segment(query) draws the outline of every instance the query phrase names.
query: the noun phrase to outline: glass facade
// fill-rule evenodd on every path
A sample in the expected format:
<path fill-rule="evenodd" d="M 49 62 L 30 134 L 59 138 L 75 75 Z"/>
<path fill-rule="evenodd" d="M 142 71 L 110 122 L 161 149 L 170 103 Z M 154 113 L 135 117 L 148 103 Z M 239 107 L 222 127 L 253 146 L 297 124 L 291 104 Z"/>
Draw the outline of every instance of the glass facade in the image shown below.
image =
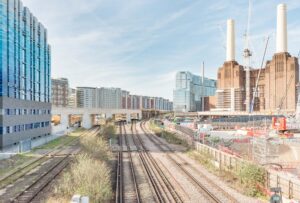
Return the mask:
<path fill-rule="evenodd" d="M 174 111 L 181 112 L 187 112 L 200 111 L 201 109 L 201 98 L 203 97 L 210 96 L 214 96 L 216 91 L 216 80 L 211 79 L 207 78 L 204 77 L 203 85 L 202 82 L 202 78 L 201 76 L 193 75 L 192 73 L 185 71 L 181 71 L 176 74 L 175 90 L 173 92 Z"/>
<path fill-rule="evenodd" d="M 50 78 L 51 62 L 51 52 L 50 47 L 47 41 L 47 31 L 41 23 L 31 13 L 28 8 L 24 7 L 20 0 L 0 0 L 0 57 L 1 62 L 0 67 L 0 90 L 1 108 L 5 111 L 1 115 L 0 132 L 0 148 L 19 143 L 20 141 L 32 139 L 43 136 L 49 135 L 51 131 L 51 82 Z"/>
<path fill-rule="evenodd" d="M 0 96 L 6 96 L 10 98 L 33 101 L 44 102 L 50 102 L 50 51 L 50 47 L 47 42 L 47 31 L 41 23 L 30 13 L 29 9 L 23 6 L 21 1 L 17 0 L 0 0 L 0 45 L 1 67 Z"/>

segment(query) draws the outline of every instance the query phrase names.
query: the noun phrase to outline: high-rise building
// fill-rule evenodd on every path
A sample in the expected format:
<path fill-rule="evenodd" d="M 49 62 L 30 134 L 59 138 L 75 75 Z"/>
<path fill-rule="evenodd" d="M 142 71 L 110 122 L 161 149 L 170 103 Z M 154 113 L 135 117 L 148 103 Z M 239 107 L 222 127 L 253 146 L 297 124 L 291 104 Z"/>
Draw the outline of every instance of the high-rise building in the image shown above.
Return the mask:
<path fill-rule="evenodd" d="M 66 107 L 68 106 L 69 92 L 69 84 L 68 79 L 64 78 L 58 78 L 56 79 L 52 79 L 52 105 L 58 107 Z"/>
<path fill-rule="evenodd" d="M 80 108 L 97 108 L 96 96 L 97 88 L 91 87 L 77 87 L 76 100 L 77 98 L 77 107 Z"/>
<path fill-rule="evenodd" d="M 122 103 L 121 108 L 124 109 L 129 109 L 130 107 L 130 103 L 131 105 L 129 98 L 129 92 L 124 90 L 122 90 Z"/>
<path fill-rule="evenodd" d="M 113 109 L 121 109 L 122 107 L 122 90 L 119 88 L 110 88 L 100 87 L 102 88 L 97 88 L 97 106 L 98 108 Z"/>
<path fill-rule="evenodd" d="M 68 101 L 68 107 L 71 108 L 76 108 L 77 106 L 77 98 L 76 100 L 77 96 L 76 93 L 76 89 L 72 88 L 69 88 Z"/>
<path fill-rule="evenodd" d="M 181 71 L 176 73 L 176 86 L 174 91 L 173 92 L 174 111 L 181 112 L 186 112 L 201 111 L 202 109 L 202 104 L 201 102 L 203 97 L 211 96 L 215 95 L 216 87 L 216 80 L 211 79 L 207 78 L 204 77 L 204 82 L 202 86 L 202 77 L 193 74 L 187 71 Z"/>
<path fill-rule="evenodd" d="M 132 95 L 127 91 L 123 90 L 119 88 L 107 88 L 103 87 L 99 88 L 87 87 L 78 87 L 76 92 L 77 102 L 77 108 L 91 108 L 114 109 L 135 109 L 148 110 L 173 111 L 173 103 L 167 99 L 155 97 Z"/>
<path fill-rule="evenodd" d="M 50 46 L 48 45 L 47 30 L 31 13 L 28 8 L 24 7 L 20 0 L 0 0 L 0 54 L 1 60 L 0 67 L 0 101 L 1 105 L 0 134 L 0 148 L 5 148 L 20 143 L 21 148 L 26 147 L 27 143 L 30 145 L 30 140 L 37 137 L 46 136 L 51 133 L 51 128 L 50 124 L 51 118 L 51 89 L 50 72 L 51 62 Z"/>

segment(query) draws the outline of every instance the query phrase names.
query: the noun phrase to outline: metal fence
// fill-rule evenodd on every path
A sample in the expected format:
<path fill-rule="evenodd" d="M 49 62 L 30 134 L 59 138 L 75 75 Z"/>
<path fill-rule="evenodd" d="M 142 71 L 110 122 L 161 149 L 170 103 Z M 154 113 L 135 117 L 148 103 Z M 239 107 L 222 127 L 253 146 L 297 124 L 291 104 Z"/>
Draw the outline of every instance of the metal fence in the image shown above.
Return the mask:
<path fill-rule="evenodd" d="M 289 177 L 286 175 L 277 172 L 272 170 L 266 170 L 266 181 L 265 185 L 267 189 L 271 188 L 272 187 L 281 187 L 282 193 L 284 197 L 291 199 L 295 199 L 300 200 L 300 182 L 298 178 L 298 180 L 294 177 Z M 237 173 L 243 165 L 250 162 L 226 153 L 217 149 L 208 146 L 200 143 L 199 142 L 195 142 L 195 148 L 198 152 L 203 153 L 209 154 L 215 162 L 216 164 L 219 168 L 221 170 L 231 171 L 232 172 Z"/>
<path fill-rule="evenodd" d="M 245 160 L 212 147 L 206 145 L 199 142 L 193 141 L 193 145 L 198 152 L 203 153 L 210 156 L 214 162 L 215 166 L 219 167 L 220 170 L 224 170 L 229 171 L 237 174 L 241 167 L 247 163 L 252 163 Z M 285 198 L 300 200 L 300 180 L 297 178 L 288 176 L 273 170 L 269 170 L 265 169 L 266 173 L 266 179 L 265 186 L 267 190 L 272 187 L 281 187 L 282 193 Z M 170 130 L 174 131 L 174 130 L 178 132 L 178 134 L 184 136 L 185 139 L 193 140 L 193 131 L 183 126 L 170 126 L 169 124 Z"/>

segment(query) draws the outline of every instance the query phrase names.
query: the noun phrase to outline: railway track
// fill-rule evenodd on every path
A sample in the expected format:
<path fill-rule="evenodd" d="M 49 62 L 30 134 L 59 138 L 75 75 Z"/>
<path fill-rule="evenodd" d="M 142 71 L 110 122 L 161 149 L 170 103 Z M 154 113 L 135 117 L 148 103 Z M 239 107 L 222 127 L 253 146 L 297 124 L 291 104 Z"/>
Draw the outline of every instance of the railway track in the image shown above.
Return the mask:
<path fill-rule="evenodd" d="M 123 177 L 123 144 L 122 131 L 122 127 L 120 122 L 119 129 L 119 141 L 120 149 L 118 153 L 117 173 L 116 190 L 116 198 L 115 196 L 116 203 L 120 203 L 124 202 L 124 198 L 123 196 L 124 192 Z"/>
<path fill-rule="evenodd" d="M 76 138 L 75 138 L 68 142 L 64 142 L 63 144 L 52 150 L 44 154 L 38 158 L 21 167 L 16 169 L 13 173 L 11 173 L 4 177 L 0 179 L 0 189 L 2 189 L 8 185 L 13 183 L 20 178 L 26 174 L 33 169 L 41 165 L 52 157 L 57 156 L 60 152 L 64 150 L 62 147 L 66 145 L 70 145 L 77 142 L 80 138 L 81 137 L 91 132 L 88 132 L 90 131 L 82 133 L 82 134 Z M 96 128 L 94 128 L 90 130 L 94 130 Z"/>
<path fill-rule="evenodd" d="M 181 157 L 177 154 L 173 152 L 175 151 L 169 146 L 164 143 L 154 135 L 152 132 L 150 137 L 149 131 L 145 126 L 145 122 L 139 124 L 141 129 L 151 142 L 155 144 L 161 151 L 168 152 L 172 152 L 172 155 L 166 152 L 166 156 L 184 173 L 199 190 L 201 192 L 212 202 L 218 202 L 216 203 L 227 202 L 232 202 L 237 203 L 238 201 L 232 197 L 232 196 L 217 185 L 209 179 L 207 178 L 205 174 L 198 170 L 193 166 L 189 164 Z M 205 180 L 201 182 L 186 168 L 189 168 L 194 171 L 192 172 L 198 174 Z M 145 129 L 147 129 L 147 133 L 146 131 Z M 206 184 L 204 183 L 202 182 L 206 182 Z"/>
<path fill-rule="evenodd" d="M 133 133 L 133 141 L 137 148 L 140 157 L 146 170 L 147 174 L 150 179 L 152 185 L 156 195 L 156 198 L 157 202 L 183 202 L 182 198 L 180 196 L 173 185 L 171 183 L 166 175 L 160 167 L 144 144 L 139 135 L 137 132 L 135 123 L 134 122 Z"/>
<path fill-rule="evenodd" d="M 141 202 L 145 201 L 165 203 L 163 202 L 183 202 L 181 198 L 162 170 L 152 156 L 148 151 L 143 143 L 139 137 L 134 124 L 131 129 L 132 136 L 130 136 L 134 145 L 130 145 L 129 137 L 126 131 L 125 125 L 120 125 L 119 128 L 120 134 L 119 138 L 119 142 L 121 149 L 118 153 L 117 173 L 116 194 L 116 203 L 125 202 Z M 141 193 L 137 179 L 142 177 L 138 177 L 136 173 L 137 162 L 133 162 L 133 155 L 138 162 L 142 170 L 143 177 L 146 177 L 147 181 L 147 187 L 142 189 L 146 189 L 149 193 L 150 189 L 152 192 L 151 200 L 147 200 L 143 199 Z M 126 164 L 130 171 L 130 178 L 125 176 Z M 130 195 L 125 192 L 134 191 L 134 198 L 132 193 L 130 197 Z M 127 158 L 129 161 L 126 163 Z M 141 173 L 138 174 L 141 176 Z"/>
<path fill-rule="evenodd" d="M 134 193 L 134 202 L 140 203 L 141 201 L 141 199 L 140 192 L 138 187 L 135 169 L 133 163 L 132 155 L 131 150 L 130 143 L 129 145 L 128 137 L 125 126 L 123 124 L 123 134 L 124 136 L 127 149 L 127 154 L 129 158 L 129 162 L 132 182 L 133 186 Z"/>
<path fill-rule="evenodd" d="M 69 152 L 61 156 L 53 156 L 58 154 L 61 150 L 50 155 L 52 157 L 48 159 L 46 164 L 43 165 L 44 167 L 37 171 L 29 175 L 23 174 L 18 178 L 24 178 L 24 181 L 26 181 L 26 177 L 31 177 L 29 176 L 34 175 L 34 179 L 25 184 L 22 190 L 16 191 L 13 190 L 9 192 L 2 197 L 0 196 L 1 200 L 4 200 L 4 202 L 17 202 L 26 203 L 30 202 L 36 198 L 47 186 L 51 182 L 67 167 L 70 162 L 72 156 L 75 152 L 79 152 L 77 147 L 69 148 Z M 87 132 L 83 133 L 80 137 L 84 135 L 89 135 L 89 134 L 93 135 L 98 132 L 98 128 L 93 128 Z M 73 140 L 68 144 L 75 144 L 79 140 L 79 136 L 78 139 Z M 18 183 L 16 187 L 19 187 Z"/>
<path fill-rule="evenodd" d="M 124 124 L 120 123 L 119 128 L 119 144 L 121 148 L 119 152 L 118 153 L 117 176 L 116 193 L 116 202 L 120 203 L 123 202 L 135 202 L 140 203 L 141 201 L 141 197 L 137 181 L 136 173 L 133 162 L 131 148 L 128 139 L 128 137 L 125 126 Z M 126 149 L 124 153 L 124 142 L 125 140 L 125 145 Z M 125 170 L 128 169 L 128 171 Z"/>

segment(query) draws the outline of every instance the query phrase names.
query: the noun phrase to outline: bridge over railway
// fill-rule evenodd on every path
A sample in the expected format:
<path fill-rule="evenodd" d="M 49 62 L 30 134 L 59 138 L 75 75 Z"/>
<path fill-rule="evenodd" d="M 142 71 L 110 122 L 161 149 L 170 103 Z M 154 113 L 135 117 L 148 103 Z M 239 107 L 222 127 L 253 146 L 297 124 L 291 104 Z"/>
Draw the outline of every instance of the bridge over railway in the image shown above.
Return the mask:
<path fill-rule="evenodd" d="M 248 112 L 242 111 L 237 111 L 233 112 L 229 111 L 204 111 L 200 112 L 175 112 L 175 116 L 178 117 L 198 117 L 209 116 L 207 117 L 214 116 L 250 116 L 248 115 L 258 116 L 277 115 L 277 112 L 254 112 L 250 114 Z"/>
<path fill-rule="evenodd" d="M 102 119 L 112 119 L 116 117 L 117 115 L 121 115 L 125 117 L 127 121 L 130 121 L 133 114 L 135 118 L 141 119 L 142 117 L 142 111 L 140 110 L 124 109 L 111 109 L 89 108 L 76 108 L 56 107 L 52 107 L 52 114 L 53 118 L 57 118 L 59 120 L 58 123 L 66 128 L 72 125 L 77 122 L 80 122 L 81 126 L 85 128 L 90 128 L 94 125 L 97 125 L 97 122 Z"/>

